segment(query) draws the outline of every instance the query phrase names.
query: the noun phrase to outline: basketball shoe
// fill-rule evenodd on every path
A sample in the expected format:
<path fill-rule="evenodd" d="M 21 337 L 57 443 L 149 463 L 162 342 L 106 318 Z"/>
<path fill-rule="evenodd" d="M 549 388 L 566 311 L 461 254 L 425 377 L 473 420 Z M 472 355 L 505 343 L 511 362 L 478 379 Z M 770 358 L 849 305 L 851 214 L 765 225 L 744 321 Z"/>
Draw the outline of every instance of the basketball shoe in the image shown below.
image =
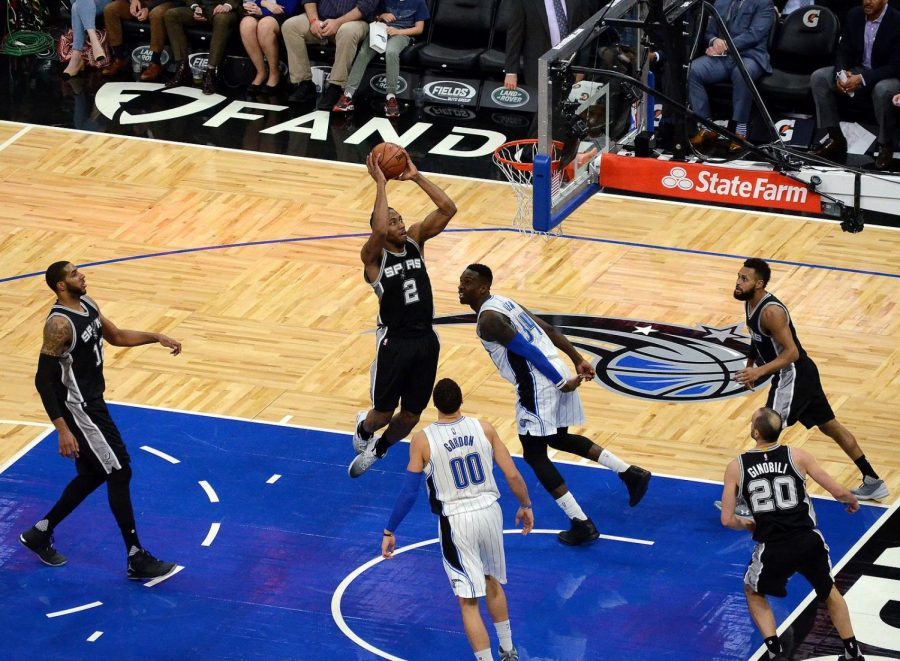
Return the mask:
<path fill-rule="evenodd" d="M 161 561 L 153 556 L 145 549 L 141 549 L 128 557 L 127 575 L 128 579 L 137 580 L 152 579 L 166 576 L 176 568 L 175 563 Z"/>
<path fill-rule="evenodd" d="M 365 451 L 368 444 L 372 437 L 370 436 L 368 440 L 363 438 L 362 434 L 363 430 L 363 423 L 367 416 L 367 411 L 361 411 L 357 413 L 352 441 L 355 453 L 358 455 Z"/>
<path fill-rule="evenodd" d="M 499 661 L 519 661 L 519 656 L 517 650 L 514 646 L 509 650 L 505 650 L 501 647 L 498 646 L 498 655 Z"/>
<path fill-rule="evenodd" d="M 572 546 L 595 540 L 599 538 L 599 533 L 591 519 L 587 518 L 583 520 L 573 518 L 571 521 L 571 526 L 569 530 L 558 533 L 558 538 L 562 543 Z"/>
<path fill-rule="evenodd" d="M 348 475 L 352 478 L 357 478 L 370 469 L 376 462 L 382 458 L 377 455 L 375 451 L 375 446 L 378 439 L 374 437 L 368 443 L 365 450 L 356 457 L 351 463 L 348 469 Z"/>
<path fill-rule="evenodd" d="M 636 506 L 642 499 L 646 493 L 651 476 L 650 472 L 635 465 L 631 465 L 624 471 L 618 474 L 619 478 L 625 483 L 629 493 L 629 505 L 632 507 Z"/>
<path fill-rule="evenodd" d="M 49 566 L 63 566 L 68 560 L 53 547 L 53 539 L 52 534 L 38 530 L 35 526 L 19 535 L 19 542 L 37 555 L 43 563 Z"/>
<path fill-rule="evenodd" d="M 866 476 L 859 488 L 850 491 L 860 500 L 880 500 L 888 497 L 889 491 L 886 485 L 882 479 L 876 479 Z"/>

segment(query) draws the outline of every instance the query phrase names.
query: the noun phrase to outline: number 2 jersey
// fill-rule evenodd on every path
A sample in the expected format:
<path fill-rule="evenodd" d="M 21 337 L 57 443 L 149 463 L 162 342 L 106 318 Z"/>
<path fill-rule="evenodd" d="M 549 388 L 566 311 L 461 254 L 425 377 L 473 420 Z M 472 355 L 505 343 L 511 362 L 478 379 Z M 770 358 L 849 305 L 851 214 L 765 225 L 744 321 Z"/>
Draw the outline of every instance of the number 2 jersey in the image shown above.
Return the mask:
<path fill-rule="evenodd" d="M 794 467 L 791 448 L 780 445 L 765 450 L 754 449 L 739 455 L 740 479 L 739 490 L 752 511 L 756 526 L 752 539 L 762 543 L 780 541 L 791 537 L 800 531 L 816 529 L 816 518 L 812 502 L 806 489 L 806 478 Z"/>
<path fill-rule="evenodd" d="M 387 329 L 387 337 L 416 337 L 432 331 L 432 322 L 434 314 L 432 289 L 421 248 L 414 240 L 407 238 L 402 253 L 395 253 L 383 248 L 381 264 L 377 278 L 371 284 L 379 300 L 378 326 Z"/>
<path fill-rule="evenodd" d="M 493 474 L 493 449 L 479 421 L 472 418 L 462 417 L 452 423 L 433 423 L 424 429 L 430 448 L 430 460 L 425 469 L 426 482 L 432 511 L 436 514 L 448 516 L 476 511 L 488 507 L 499 499 L 499 493 Z"/>
<path fill-rule="evenodd" d="M 98 307 L 92 299 L 86 296 L 80 297 L 81 311 L 71 309 L 58 303 L 53 305 L 48 315 L 48 320 L 54 317 L 63 317 L 70 323 L 73 333 L 72 343 L 60 357 L 62 381 L 53 385 L 60 402 L 80 403 L 102 398 L 105 388 L 105 381 L 103 373 L 103 350 L 102 327 Z"/>

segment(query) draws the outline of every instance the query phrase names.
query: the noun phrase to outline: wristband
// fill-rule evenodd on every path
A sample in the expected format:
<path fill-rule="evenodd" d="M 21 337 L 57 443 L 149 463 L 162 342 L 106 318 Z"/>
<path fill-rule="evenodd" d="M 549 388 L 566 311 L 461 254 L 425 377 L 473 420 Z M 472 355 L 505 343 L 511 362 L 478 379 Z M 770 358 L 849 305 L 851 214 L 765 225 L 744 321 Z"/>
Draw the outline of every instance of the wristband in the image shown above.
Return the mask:
<path fill-rule="evenodd" d="M 520 509 L 532 509 L 532 505 L 519 505 Z"/>
<path fill-rule="evenodd" d="M 384 532 L 383 535 L 385 537 L 394 537 L 394 534 L 391 532 Z"/>

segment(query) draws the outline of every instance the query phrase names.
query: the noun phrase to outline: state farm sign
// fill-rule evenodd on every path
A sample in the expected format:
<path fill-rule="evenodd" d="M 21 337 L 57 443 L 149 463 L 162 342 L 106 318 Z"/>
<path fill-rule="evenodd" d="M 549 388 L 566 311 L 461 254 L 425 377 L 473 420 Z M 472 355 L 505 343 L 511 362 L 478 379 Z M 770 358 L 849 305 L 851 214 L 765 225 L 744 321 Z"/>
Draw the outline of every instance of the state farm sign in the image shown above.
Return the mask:
<path fill-rule="evenodd" d="M 769 170 L 750 170 L 689 163 L 674 163 L 670 161 L 603 154 L 600 163 L 599 183 L 601 187 L 696 201 L 702 201 L 785 210 L 821 213 L 821 197 L 801 182 Z"/>

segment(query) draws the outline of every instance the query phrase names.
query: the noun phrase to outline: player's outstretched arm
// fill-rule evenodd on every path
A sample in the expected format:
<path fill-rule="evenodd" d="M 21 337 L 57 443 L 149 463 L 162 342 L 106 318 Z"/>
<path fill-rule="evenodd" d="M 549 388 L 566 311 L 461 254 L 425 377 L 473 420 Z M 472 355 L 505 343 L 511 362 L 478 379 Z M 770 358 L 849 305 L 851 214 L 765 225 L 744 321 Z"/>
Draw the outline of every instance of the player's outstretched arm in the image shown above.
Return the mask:
<path fill-rule="evenodd" d="M 412 508 L 418 496 L 423 475 L 424 467 L 430 459 L 430 452 L 425 434 L 420 431 L 413 436 L 410 443 L 410 457 L 407 470 L 401 490 L 398 496 L 388 522 L 383 531 L 382 542 L 382 556 L 387 559 L 391 558 L 396 544 L 396 539 L 394 532 Z"/>
<path fill-rule="evenodd" d="M 408 231 L 411 238 L 420 244 L 437 235 L 444 230 L 457 211 L 456 205 L 444 190 L 429 180 L 418 170 L 407 152 L 403 150 L 407 160 L 407 168 L 397 179 L 414 181 L 431 199 L 436 204 L 436 209 L 429 213 L 424 220 L 411 226 Z"/>
<path fill-rule="evenodd" d="M 791 451 L 793 460 L 799 469 L 803 471 L 816 482 L 825 489 L 838 501 L 846 504 L 848 512 L 853 513 L 859 510 L 859 503 L 855 495 L 845 487 L 834 480 L 831 476 L 816 460 L 812 454 L 799 448 L 792 448 Z"/>
<path fill-rule="evenodd" d="M 522 521 L 522 533 L 527 534 L 533 529 L 534 520 L 531 502 L 525 482 L 515 465 L 508 450 L 491 424 L 485 421 L 479 421 L 486 435 L 492 446 L 494 461 L 503 473 L 506 480 L 511 490 L 519 503 L 519 508 L 516 514 L 515 521 L 516 526 Z"/>
<path fill-rule="evenodd" d="M 62 415 L 62 408 L 56 396 L 55 385 L 62 382 L 62 368 L 59 358 L 71 349 L 74 337 L 72 324 L 63 316 L 52 316 L 46 320 L 43 332 L 43 341 L 34 382 L 48 416 L 58 433 L 60 454 L 65 457 L 78 458 L 78 447 L 77 442 Z"/>
<path fill-rule="evenodd" d="M 367 158 L 366 165 L 368 170 L 376 185 L 376 197 L 371 220 L 371 233 L 361 250 L 361 260 L 366 267 L 373 266 L 377 268 L 381 260 L 382 252 L 386 245 L 389 219 L 388 206 L 386 191 L 386 179 L 379 165 L 381 156 L 376 157 L 371 151 Z M 372 275 L 367 273 L 373 279 Z"/>
<path fill-rule="evenodd" d="M 736 530 L 748 530 L 753 531 L 755 528 L 755 522 L 739 518 L 735 516 L 735 512 L 739 474 L 738 461 L 733 459 L 727 466 L 724 479 L 723 491 L 721 500 L 722 504 L 721 515 L 720 519 L 723 526 Z"/>
<path fill-rule="evenodd" d="M 180 342 L 161 333 L 121 329 L 100 313 L 103 336 L 104 340 L 115 346 L 126 347 L 131 347 L 149 344 L 158 343 L 171 350 L 171 355 L 177 355 L 181 353 L 182 347 Z"/>

